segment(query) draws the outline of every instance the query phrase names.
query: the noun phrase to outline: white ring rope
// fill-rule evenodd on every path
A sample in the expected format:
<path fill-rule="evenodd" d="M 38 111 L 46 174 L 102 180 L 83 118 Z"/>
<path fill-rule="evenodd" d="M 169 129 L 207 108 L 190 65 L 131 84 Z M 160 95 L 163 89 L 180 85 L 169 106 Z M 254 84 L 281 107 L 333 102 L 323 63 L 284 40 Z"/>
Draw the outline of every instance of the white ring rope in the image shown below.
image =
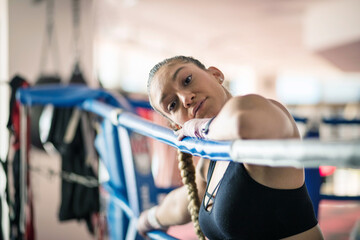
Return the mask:
<path fill-rule="evenodd" d="M 239 162 L 280 167 L 290 166 L 291 167 L 306 167 L 310 168 L 322 166 L 337 166 L 355 168 L 360 168 L 360 141 L 347 141 L 327 142 L 316 140 L 237 140 L 232 142 L 218 141 L 219 142 L 190 138 L 186 138 L 182 141 L 178 141 L 175 135 L 168 129 L 155 124 L 141 118 L 133 114 L 124 112 L 118 114 L 118 125 L 119 125 L 143 135 L 153 138 L 193 155 L 208 158 L 215 160 L 229 160 Z M 106 111 L 102 111 L 108 107 L 103 103 L 89 99 L 90 102 L 85 101 L 83 107 L 87 110 L 96 113 L 98 109 L 103 112 L 102 116 L 107 117 L 106 113 L 119 112 L 114 110 L 110 111 L 111 107 Z M 113 114 L 109 114 L 109 118 L 114 123 Z M 90 108 L 85 106 L 92 106 Z"/>
<path fill-rule="evenodd" d="M 234 161 L 273 166 L 283 166 L 306 167 L 310 168 L 327 165 L 328 166 L 333 166 L 357 168 L 360 168 L 360 141 L 345 141 L 327 142 L 315 140 L 243 140 L 238 140 L 233 142 L 230 155 Z"/>

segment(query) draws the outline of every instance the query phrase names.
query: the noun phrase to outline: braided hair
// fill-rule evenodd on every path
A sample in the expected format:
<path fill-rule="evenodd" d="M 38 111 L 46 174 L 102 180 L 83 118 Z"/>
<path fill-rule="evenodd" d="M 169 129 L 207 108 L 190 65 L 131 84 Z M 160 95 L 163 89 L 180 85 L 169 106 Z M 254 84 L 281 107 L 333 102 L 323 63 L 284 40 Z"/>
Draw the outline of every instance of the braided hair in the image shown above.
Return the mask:
<path fill-rule="evenodd" d="M 199 217 L 200 204 L 200 200 L 198 194 L 197 187 L 195 181 L 195 168 L 193 162 L 192 155 L 178 151 L 178 158 L 179 164 L 178 166 L 181 172 L 183 184 L 187 186 L 188 194 L 188 198 L 189 202 L 188 209 L 191 216 L 191 219 L 194 225 L 195 231 L 199 239 L 203 240 L 205 237 L 200 228 L 198 217 Z M 180 62 L 187 63 L 193 63 L 201 69 L 206 70 L 206 67 L 198 60 L 191 57 L 181 56 L 176 56 L 164 60 L 153 67 L 150 72 L 147 84 L 148 94 L 150 96 L 150 87 L 153 78 L 160 68 L 164 66 L 168 66 L 172 64 Z M 170 126 L 171 124 L 173 128 L 176 124 L 174 122 L 153 106 L 152 102 L 150 97 L 149 98 L 150 103 L 155 110 L 170 121 Z"/>
<path fill-rule="evenodd" d="M 199 223 L 199 219 L 200 201 L 197 188 L 195 181 L 195 168 L 193 162 L 192 155 L 178 151 L 178 159 L 179 163 L 178 166 L 180 170 L 183 183 L 187 187 L 188 199 L 189 201 L 188 210 L 190 213 L 193 224 L 197 235 L 199 239 L 205 239 L 205 237 L 201 230 Z"/>

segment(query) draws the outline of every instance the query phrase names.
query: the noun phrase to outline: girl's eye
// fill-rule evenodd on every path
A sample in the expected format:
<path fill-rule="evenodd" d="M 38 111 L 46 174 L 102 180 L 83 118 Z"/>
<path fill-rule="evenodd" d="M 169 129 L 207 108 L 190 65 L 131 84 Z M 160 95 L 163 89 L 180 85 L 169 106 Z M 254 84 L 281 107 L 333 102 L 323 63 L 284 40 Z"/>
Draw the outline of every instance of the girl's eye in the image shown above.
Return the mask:
<path fill-rule="evenodd" d="M 192 79 L 192 75 L 190 75 L 185 79 L 184 84 L 186 86 L 190 83 Z"/>
<path fill-rule="evenodd" d="M 170 112 L 171 111 L 175 108 L 176 104 L 176 102 L 174 101 L 170 103 L 168 107 L 168 111 Z"/>

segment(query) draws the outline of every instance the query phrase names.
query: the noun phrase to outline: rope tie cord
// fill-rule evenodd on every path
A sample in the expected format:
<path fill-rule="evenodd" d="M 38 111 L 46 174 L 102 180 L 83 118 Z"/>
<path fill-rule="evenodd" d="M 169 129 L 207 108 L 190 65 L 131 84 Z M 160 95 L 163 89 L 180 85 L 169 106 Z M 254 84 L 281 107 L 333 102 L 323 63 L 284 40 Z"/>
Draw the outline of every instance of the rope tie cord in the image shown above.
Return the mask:
<path fill-rule="evenodd" d="M 178 166 L 180 170 L 183 183 L 187 187 L 188 199 L 189 201 L 188 210 L 191 216 L 192 221 L 197 235 L 199 239 L 204 240 L 206 239 L 200 228 L 199 221 L 199 216 L 200 202 L 198 194 L 197 187 L 195 181 L 195 168 L 193 164 L 192 155 L 178 151 L 178 159 L 179 163 Z"/>

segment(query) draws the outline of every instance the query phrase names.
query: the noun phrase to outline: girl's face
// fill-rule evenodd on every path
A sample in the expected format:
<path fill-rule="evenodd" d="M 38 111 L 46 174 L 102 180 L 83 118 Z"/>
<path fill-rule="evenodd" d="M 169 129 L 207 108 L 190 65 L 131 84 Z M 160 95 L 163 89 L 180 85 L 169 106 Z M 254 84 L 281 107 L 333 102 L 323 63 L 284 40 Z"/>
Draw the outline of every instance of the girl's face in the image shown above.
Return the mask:
<path fill-rule="evenodd" d="M 224 77 L 221 71 L 214 67 L 204 70 L 192 63 L 185 63 L 178 62 L 171 63 L 160 68 L 153 78 L 150 87 L 150 96 L 153 106 L 167 117 L 176 123 L 182 125 L 187 121 L 194 118 L 210 118 L 216 116 L 230 96 L 226 89 L 222 87 Z"/>

